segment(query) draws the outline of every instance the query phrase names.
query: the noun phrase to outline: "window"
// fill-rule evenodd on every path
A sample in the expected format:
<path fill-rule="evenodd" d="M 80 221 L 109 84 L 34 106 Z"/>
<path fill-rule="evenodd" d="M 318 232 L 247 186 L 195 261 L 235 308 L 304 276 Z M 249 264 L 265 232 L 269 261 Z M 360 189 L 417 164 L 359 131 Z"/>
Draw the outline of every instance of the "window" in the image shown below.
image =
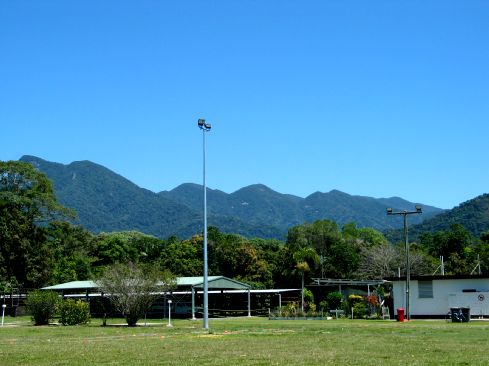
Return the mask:
<path fill-rule="evenodd" d="M 418 281 L 418 294 L 419 298 L 433 298 L 433 285 L 431 280 L 429 281 Z"/>

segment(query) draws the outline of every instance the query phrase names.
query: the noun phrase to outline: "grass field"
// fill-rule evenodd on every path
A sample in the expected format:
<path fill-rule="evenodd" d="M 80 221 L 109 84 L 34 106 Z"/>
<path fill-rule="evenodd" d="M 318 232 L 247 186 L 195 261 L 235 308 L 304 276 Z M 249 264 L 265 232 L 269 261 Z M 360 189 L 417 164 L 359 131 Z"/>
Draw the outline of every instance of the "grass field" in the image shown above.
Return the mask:
<path fill-rule="evenodd" d="M 167 320 L 149 321 L 146 327 L 142 320 L 139 327 L 131 328 L 115 325 L 123 322 L 119 319 L 109 321 L 107 327 L 102 327 L 100 319 L 93 319 L 90 325 L 69 327 L 53 326 L 33 327 L 28 318 L 6 318 L 5 325 L 0 331 L 0 365 L 91 365 L 95 364 L 114 365 L 325 365 L 489 365 L 489 322 L 449 323 L 442 321 L 415 321 L 400 323 L 392 321 L 332 320 L 315 321 L 311 320 L 270 320 L 263 318 L 210 319 L 210 331 L 202 330 L 202 321 L 174 320 L 171 328 L 166 326 Z"/>

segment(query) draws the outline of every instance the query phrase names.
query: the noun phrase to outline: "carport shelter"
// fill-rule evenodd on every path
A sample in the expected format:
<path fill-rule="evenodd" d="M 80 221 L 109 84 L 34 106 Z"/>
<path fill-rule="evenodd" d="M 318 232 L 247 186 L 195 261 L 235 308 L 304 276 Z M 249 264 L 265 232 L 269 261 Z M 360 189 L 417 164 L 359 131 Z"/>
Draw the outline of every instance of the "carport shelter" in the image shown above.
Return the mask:
<path fill-rule="evenodd" d="M 61 292 L 62 297 L 84 297 L 88 300 L 92 297 L 99 297 L 104 295 L 98 291 L 99 289 L 95 281 L 72 281 L 65 283 L 59 284 L 42 288 L 44 290 L 51 290 Z M 244 283 L 222 276 L 208 276 L 208 292 L 213 294 L 222 293 L 242 293 L 246 292 L 248 295 L 248 316 L 251 316 L 251 287 Z M 202 277 L 177 277 L 177 287 L 176 291 L 161 293 L 162 296 L 183 295 L 191 294 L 191 311 L 192 319 L 195 319 L 196 308 L 195 303 L 195 298 L 196 294 L 203 293 L 204 282 Z"/>

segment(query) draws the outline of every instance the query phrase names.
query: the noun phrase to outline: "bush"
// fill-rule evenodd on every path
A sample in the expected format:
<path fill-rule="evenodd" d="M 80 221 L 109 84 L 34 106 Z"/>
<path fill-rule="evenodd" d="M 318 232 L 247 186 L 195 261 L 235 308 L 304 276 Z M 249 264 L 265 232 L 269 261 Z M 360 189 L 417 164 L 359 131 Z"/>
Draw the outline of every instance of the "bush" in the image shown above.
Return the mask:
<path fill-rule="evenodd" d="M 304 288 L 304 310 L 307 312 L 312 311 L 314 312 L 316 307 L 314 303 L 314 296 L 311 290 Z"/>
<path fill-rule="evenodd" d="M 348 304 L 351 309 L 352 306 L 353 308 L 355 304 L 360 303 L 365 301 L 363 300 L 365 300 L 363 296 L 354 294 L 352 294 L 348 296 Z"/>
<path fill-rule="evenodd" d="M 31 315 L 35 325 L 47 325 L 56 313 L 58 310 L 59 301 L 60 301 L 58 294 L 56 292 L 50 291 L 37 290 L 29 294 L 26 303 L 28 310 Z"/>
<path fill-rule="evenodd" d="M 367 307 L 365 303 L 363 302 L 355 302 L 353 306 L 353 314 L 354 318 L 365 318 L 366 316 Z"/>
<path fill-rule="evenodd" d="M 372 318 L 377 318 L 381 316 L 381 305 L 380 303 L 377 295 L 368 295 L 366 299 L 367 306 L 369 315 Z"/>
<path fill-rule="evenodd" d="M 299 304 L 296 302 L 290 302 L 288 303 L 280 309 L 280 316 L 287 317 L 296 317 L 298 312 Z"/>
<path fill-rule="evenodd" d="M 335 291 L 334 292 L 330 292 L 326 297 L 327 305 L 328 303 L 328 308 L 331 310 L 340 309 L 343 300 L 343 296 L 341 292 Z"/>
<path fill-rule="evenodd" d="M 60 306 L 60 317 L 61 315 L 60 323 L 64 325 L 72 325 L 85 324 L 89 322 L 90 320 L 89 304 L 81 300 L 76 301 L 72 299 L 67 300 L 62 302 Z"/>
<path fill-rule="evenodd" d="M 176 279 L 169 271 L 160 272 L 157 264 L 141 264 L 128 262 L 127 264 L 115 264 L 107 267 L 97 282 L 101 292 L 108 294 L 110 300 L 116 309 L 124 315 L 128 326 L 136 326 L 138 319 L 141 318 L 159 296 L 158 293 L 168 291 L 176 286 Z"/>

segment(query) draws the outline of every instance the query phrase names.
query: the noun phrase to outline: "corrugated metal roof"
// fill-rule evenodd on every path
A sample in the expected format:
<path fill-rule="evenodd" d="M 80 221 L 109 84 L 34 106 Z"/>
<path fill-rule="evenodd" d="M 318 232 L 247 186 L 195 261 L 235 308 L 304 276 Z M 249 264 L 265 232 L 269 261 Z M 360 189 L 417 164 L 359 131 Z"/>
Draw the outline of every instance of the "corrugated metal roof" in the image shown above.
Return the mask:
<path fill-rule="evenodd" d="M 208 289 L 249 289 L 251 286 L 241 282 L 222 276 L 208 276 Z M 197 288 L 203 288 L 203 277 L 182 277 L 177 279 L 177 286 L 180 287 L 187 286 Z"/>
<path fill-rule="evenodd" d="M 41 288 L 44 290 L 63 290 L 82 289 L 86 289 L 97 288 L 97 286 L 94 281 L 73 281 L 69 282 L 46 287 Z"/>
<path fill-rule="evenodd" d="M 251 287 L 244 283 L 222 276 L 208 276 L 208 289 L 248 289 Z M 93 289 L 98 287 L 94 281 L 73 281 L 69 282 L 41 288 L 47 290 L 55 290 L 60 291 L 65 290 L 88 289 Z M 203 288 L 203 277 L 177 277 L 177 287 L 188 287 Z"/>
<path fill-rule="evenodd" d="M 195 286 L 203 283 L 203 277 L 178 277 L 177 280 L 177 286 Z M 220 278 L 224 276 L 208 276 L 208 282 L 219 279 Z"/>

